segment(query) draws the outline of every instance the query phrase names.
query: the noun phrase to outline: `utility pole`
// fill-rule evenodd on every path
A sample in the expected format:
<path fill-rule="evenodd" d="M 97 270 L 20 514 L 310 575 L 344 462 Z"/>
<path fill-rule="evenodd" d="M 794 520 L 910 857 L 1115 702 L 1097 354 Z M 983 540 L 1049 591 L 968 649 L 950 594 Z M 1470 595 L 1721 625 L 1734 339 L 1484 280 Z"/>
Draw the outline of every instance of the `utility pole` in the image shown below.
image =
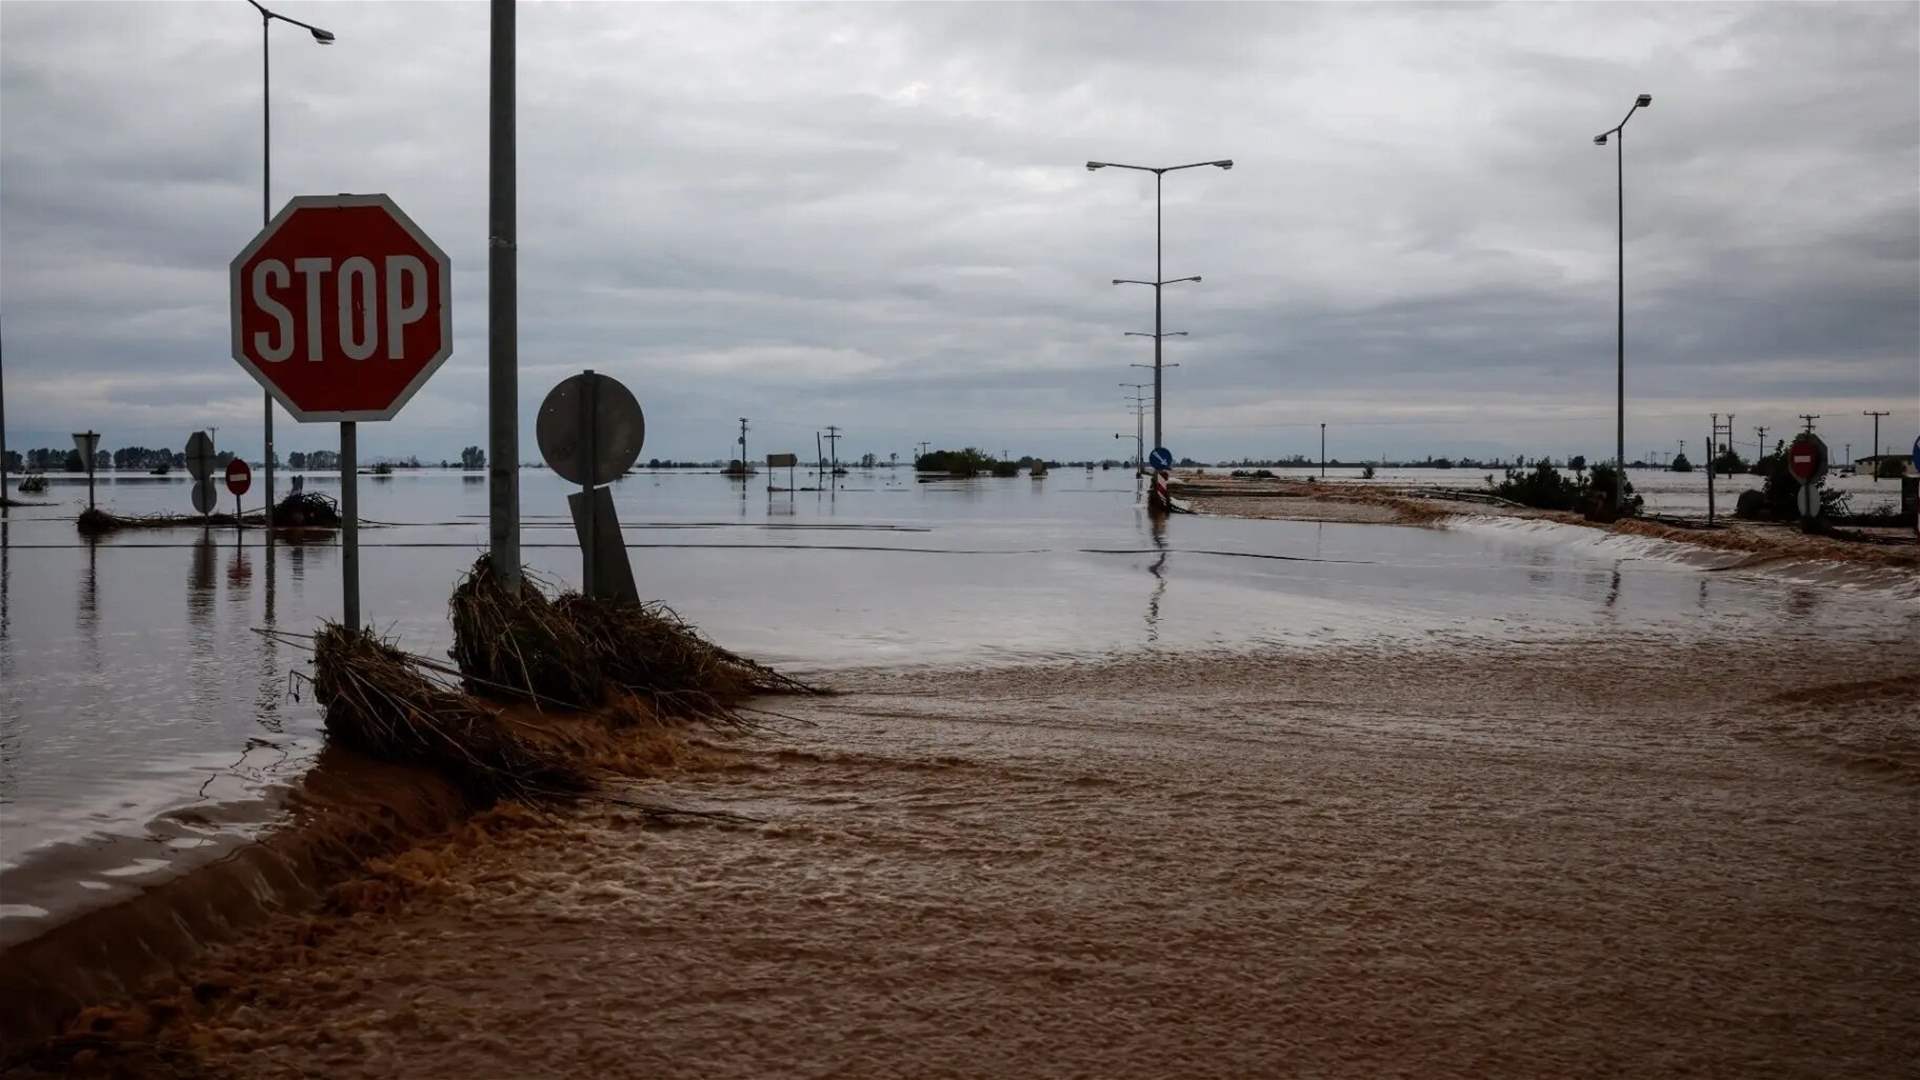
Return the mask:
<path fill-rule="evenodd" d="M 1323 480 L 1326 475 L 1326 454 L 1325 449 L 1326 423 L 1321 421 L 1320 426 L 1320 475 Z"/>
<path fill-rule="evenodd" d="M 918 444 L 920 452 L 918 457 L 923 458 L 927 455 L 931 443 L 927 441 L 922 441 Z M 918 458 L 916 459 L 916 466 L 918 463 Z"/>
<path fill-rule="evenodd" d="M 6 517 L 7 503 L 6 496 L 7 466 L 5 428 L 4 388 L 4 364 L 0 361 L 0 518 Z"/>
<path fill-rule="evenodd" d="M 1758 438 L 1758 450 L 1755 461 L 1756 466 L 1761 458 L 1764 458 L 1767 454 L 1764 437 L 1767 430 L 1766 426 L 1756 426 L 1755 430 Z"/>
<path fill-rule="evenodd" d="M 1129 401 L 1136 414 L 1136 454 L 1135 465 L 1136 475 L 1144 474 L 1144 419 L 1146 404 L 1150 399 L 1137 393 Z M 1125 385 L 1135 385 L 1142 389 L 1151 384 L 1121 384 Z"/>
<path fill-rule="evenodd" d="M 488 298 L 489 549 L 495 574 L 510 594 L 517 594 L 521 582 L 518 486 L 517 279 L 516 39 L 515 0 L 490 0 Z"/>
<path fill-rule="evenodd" d="M 838 472 L 837 455 L 837 440 L 842 437 L 840 430 L 837 426 L 829 425 L 825 437 L 832 446 L 831 459 L 834 474 Z"/>
<path fill-rule="evenodd" d="M 1154 440 L 1157 447 L 1163 445 L 1161 376 L 1163 335 L 1161 293 L 1165 285 L 1184 282 L 1200 283 L 1201 277 L 1195 276 L 1169 281 L 1165 279 L 1162 263 L 1162 181 L 1167 172 L 1210 166 L 1229 171 L 1234 166 L 1231 158 L 1167 167 L 1151 167 L 1090 160 L 1085 167 L 1090 171 L 1111 167 L 1154 173 L 1156 189 L 1156 276 L 1152 282 L 1114 278 L 1114 284 L 1131 284 L 1150 285 L 1154 288 L 1155 308 L 1154 354 Z"/>
<path fill-rule="evenodd" d="M 1872 417 L 1874 426 L 1873 445 L 1871 457 L 1875 460 L 1870 468 L 1875 484 L 1878 480 L 1879 468 L 1878 456 L 1882 453 L 1878 438 L 1878 424 L 1881 417 L 1889 416 L 1891 412 L 1883 411 L 1863 411 L 1862 415 Z"/>
<path fill-rule="evenodd" d="M 1814 431 L 1814 421 L 1822 417 L 1816 414 L 1795 414 L 1805 421 L 1805 433 L 1811 433 Z"/>
<path fill-rule="evenodd" d="M 740 457 L 743 482 L 748 472 L 747 449 L 746 435 L 749 429 L 748 418 L 742 417 L 738 419 L 740 424 L 740 435 L 738 440 L 740 448 Z"/>

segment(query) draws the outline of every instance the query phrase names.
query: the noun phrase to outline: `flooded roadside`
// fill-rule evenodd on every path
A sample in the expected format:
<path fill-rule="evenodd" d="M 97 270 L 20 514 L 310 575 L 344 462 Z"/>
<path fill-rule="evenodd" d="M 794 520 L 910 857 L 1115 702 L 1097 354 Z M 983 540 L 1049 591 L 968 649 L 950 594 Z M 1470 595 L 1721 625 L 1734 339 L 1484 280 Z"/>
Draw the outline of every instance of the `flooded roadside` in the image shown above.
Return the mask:
<path fill-rule="evenodd" d="M 193 532 L 182 542 L 63 543 L 51 518 L 0 554 L 5 700 L 0 945 L 41 949 L 40 965 L 77 964 L 71 941 L 89 941 L 100 974 L 54 1011 L 97 1002 L 65 1049 L 135 1054 L 131 1068 L 290 1076 L 315 1059 L 336 1075 L 434 1075 L 584 1071 L 749 1075 L 803 1059 L 852 1072 L 1003 1073 L 1047 1049 L 1065 1070 L 1105 1075 L 1269 1071 L 1275 1054 L 1359 1076 L 1437 1054 L 1436 1076 L 1565 1072 L 1552 1061 L 1486 1045 L 1487 1069 L 1444 1051 L 1458 1033 L 1428 1016 L 1459 996 L 1570 1053 L 1601 1054 L 1640 1013 L 1588 1021 L 1579 971 L 1609 963 L 1609 948 L 1673 962 L 1654 1016 L 1691 980 L 1749 987 L 1766 950 L 1758 914 L 1711 956 L 1690 952 L 1749 884 L 1804 883 L 1779 899 L 1782 920 L 1859 969 L 1857 938 L 1916 929 L 1885 877 L 1912 882 L 1913 837 L 1884 823 L 1915 819 L 1915 592 L 1908 576 L 1744 564 L 1741 554 L 1544 522 L 1452 518 L 1446 528 L 1185 517 L 1159 526 L 1131 512 L 1135 492 L 1091 478 L 846 490 L 785 521 L 715 477 L 662 477 L 635 484 L 629 538 L 650 585 L 721 641 L 848 691 L 745 739 L 707 737 L 648 796 L 760 822 L 663 828 L 635 809 L 593 800 L 553 816 L 467 811 L 402 777 L 373 799 L 358 768 L 326 769 L 314 703 L 289 694 L 306 654 L 258 628 L 312 625 L 334 602 L 334 549 Z M 368 543 L 373 616 L 417 653 L 445 654 L 446 588 L 478 541 L 468 485 L 420 478 Z M 347 792 L 346 839 L 300 832 L 312 784 Z M 1879 906 L 1828 926 L 1815 898 L 1829 889 Z M 129 996 L 136 975 L 179 969 L 188 982 Z M 529 557 L 565 581 L 566 549 L 533 541 Z M 647 1028 L 658 1049 L 612 1048 L 620 1027 Z M 1679 905 L 1687 932 L 1632 924 Z M 1822 999 L 1812 960 L 1787 990 Z M 178 613 L 188 634 L 141 632 Z M 774 1041 L 748 1046 L 726 1034 L 746 1026 Z M 1729 1044 L 1702 1061 L 1748 1060 Z"/>
<path fill-rule="evenodd" d="M 547 818 L 504 810 L 374 867 L 321 914 L 283 919 L 214 954 L 141 1008 L 96 1014 L 103 1030 L 137 1037 L 99 1044 L 98 1064 L 182 1076 L 752 1076 L 792 1072 L 914 1076 L 1263 1074 L 1475 1076 L 1608 1075 L 1895 1075 L 1920 1031 L 1920 1009 L 1905 990 L 1920 967 L 1920 715 L 1920 663 L 1890 640 L 1881 666 L 1791 634 L 1728 666 L 1715 649 L 1629 635 L 1547 645 L 1168 655 L 1103 664 L 844 674 L 844 697 L 783 705 L 799 719 L 765 734 L 719 742 L 653 790 L 668 801 L 762 819 L 743 826 L 652 827 L 619 806 L 591 802 Z"/>

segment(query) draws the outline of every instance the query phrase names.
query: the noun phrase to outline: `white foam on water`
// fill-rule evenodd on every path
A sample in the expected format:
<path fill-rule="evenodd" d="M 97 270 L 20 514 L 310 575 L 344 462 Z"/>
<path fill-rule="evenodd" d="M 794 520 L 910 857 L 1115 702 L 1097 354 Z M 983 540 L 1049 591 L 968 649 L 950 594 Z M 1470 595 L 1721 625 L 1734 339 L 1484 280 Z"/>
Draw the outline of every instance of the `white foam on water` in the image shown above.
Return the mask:
<path fill-rule="evenodd" d="M 1620 533 L 1551 521 L 1482 515 L 1463 515 L 1445 520 L 1442 527 L 1472 533 L 1515 536 L 1551 543 L 1557 548 L 1609 561 L 1625 559 L 1656 562 L 1704 572 L 1732 573 L 1748 579 L 1829 588 L 1866 599 L 1903 603 L 1920 603 L 1920 574 L 1910 570 L 1791 555 L 1770 556 L 1763 553 L 1720 550 L 1669 539 Z"/>

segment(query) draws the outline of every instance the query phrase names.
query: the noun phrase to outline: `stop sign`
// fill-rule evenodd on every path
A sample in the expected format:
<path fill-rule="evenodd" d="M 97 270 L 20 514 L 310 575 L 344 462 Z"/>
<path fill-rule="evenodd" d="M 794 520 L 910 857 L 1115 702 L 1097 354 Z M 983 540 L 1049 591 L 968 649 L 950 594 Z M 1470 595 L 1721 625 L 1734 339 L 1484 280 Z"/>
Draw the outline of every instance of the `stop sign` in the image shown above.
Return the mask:
<path fill-rule="evenodd" d="M 1810 483 L 1824 475 L 1827 470 L 1828 456 L 1824 442 L 1810 432 L 1802 432 L 1789 446 L 1787 452 L 1787 463 L 1790 474 L 1802 484 Z"/>
<path fill-rule="evenodd" d="M 448 257 L 384 194 L 294 197 L 233 260 L 230 267 L 232 354 L 299 421 L 390 420 L 451 352 L 452 339 L 450 314 L 451 275 Z"/>

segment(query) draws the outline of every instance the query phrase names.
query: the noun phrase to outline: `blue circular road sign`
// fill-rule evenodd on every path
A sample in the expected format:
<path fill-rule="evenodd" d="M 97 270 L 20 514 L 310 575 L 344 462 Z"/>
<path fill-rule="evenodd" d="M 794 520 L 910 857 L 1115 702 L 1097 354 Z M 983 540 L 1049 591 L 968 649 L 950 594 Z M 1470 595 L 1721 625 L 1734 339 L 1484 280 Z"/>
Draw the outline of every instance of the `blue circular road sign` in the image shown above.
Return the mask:
<path fill-rule="evenodd" d="M 1173 462 L 1173 456 L 1170 450 L 1164 447 L 1155 447 L 1148 456 L 1147 462 L 1150 467 L 1156 470 L 1170 469 Z"/>
<path fill-rule="evenodd" d="M 1920 471 L 1920 436 L 1917 436 L 1914 443 L 1912 458 L 1916 469 Z"/>

